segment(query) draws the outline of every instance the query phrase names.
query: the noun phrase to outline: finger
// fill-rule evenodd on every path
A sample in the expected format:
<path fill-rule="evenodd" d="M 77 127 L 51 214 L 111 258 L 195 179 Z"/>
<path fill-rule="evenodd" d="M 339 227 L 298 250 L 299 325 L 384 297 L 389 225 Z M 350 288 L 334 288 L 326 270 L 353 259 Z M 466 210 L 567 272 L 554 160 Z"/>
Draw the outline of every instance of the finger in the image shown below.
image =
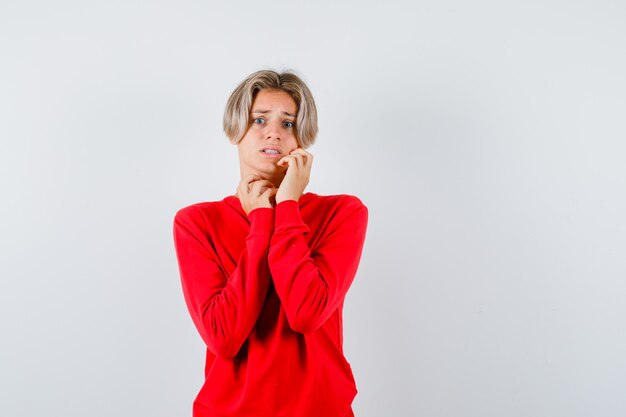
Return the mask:
<path fill-rule="evenodd" d="M 258 180 L 251 183 L 251 188 L 257 187 L 263 187 L 270 188 L 275 187 L 273 183 L 271 181 L 267 180 Z"/>
<path fill-rule="evenodd" d="M 244 196 L 248 194 L 249 193 L 249 189 L 247 184 L 246 183 L 242 181 L 237 187 L 238 193 L 240 196 Z"/>
<path fill-rule="evenodd" d="M 290 155 L 286 155 L 277 162 L 278 165 L 283 166 L 285 165 L 290 166 L 292 160 L 293 162 L 294 158 L 294 157 Z"/>
<path fill-rule="evenodd" d="M 266 189 L 274 187 L 273 183 L 267 180 L 258 180 L 260 181 L 256 181 L 252 182 L 251 186 L 250 191 L 253 195 L 261 195 Z"/>
<path fill-rule="evenodd" d="M 258 179 L 263 178 L 258 174 L 253 174 L 248 174 L 242 177 L 240 181 L 240 183 L 246 184 Z"/>
<path fill-rule="evenodd" d="M 295 164 L 298 170 L 299 170 L 303 167 L 304 163 L 304 155 L 300 154 L 300 153 L 293 154 L 293 155 L 295 162 Z"/>
<path fill-rule="evenodd" d="M 244 195 L 246 191 L 245 188 L 246 188 L 243 182 L 240 182 L 237 187 L 237 193 L 239 197 L 243 196 Z"/>
<path fill-rule="evenodd" d="M 247 174 L 241 179 L 240 184 L 248 185 L 250 183 L 257 180 L 262 179 L 262 177 L 258 174 Z"/>
<path fill-rule="evenodd" d="M 257 181 L 262 178 L 259 174 L 246 174 L 241 180 L 239 184 L 238 188 L 241 189 L 242 194 L 247 194 L 250 190 L 250 183 Z"/>
<path fill-rule="evenodd" d="M 276 194 L 277 190 L 278 189 L 273 188 L 269 188 L 265 190 L 261 193 L 262 198 L 263 197 L 269 197 Z"/>
<path fill-rule="evenodd" d="M 258 198 L 260 199 L 264 199 L 270 201 L 271 201 L 274 196 L 276 195 L 276 191 L 275 190 L 270 188 L 265 190 L 260 194 Z"/>
<path fill-rule="evenodd" d="M 310 153 L 301 148 L 297 148 L 290 153 L 298 157 L 298 156 L 302 158 L 303 165 L 305 166 L 311 162 L 309 162 L 313 157 L 314 156 Z"/>
<path fill-rule="evenodd" d="M 313 155 L 309 153 L 306 158 L 305 165 L 305 167 L 310 168 L 312 164 L 313 160 Z"/>
<path fill-rule="evenodd" d="M 290 152 L 291 155 L 301 155 L 305 158 L 303 159 L 308 159 L 311 155 L 312 157 L 311 153 L 310 153 L 305 150 L 301 148 L 298 148 Z"/>
<path fill-rule="evenodd" d="M 271 181 L 263 179 L 264 180 L 258 180 L 254 182 L 255 184 L 258 183 L 265 185 L 272 186 L 273 188 L 274 184 Z"/>

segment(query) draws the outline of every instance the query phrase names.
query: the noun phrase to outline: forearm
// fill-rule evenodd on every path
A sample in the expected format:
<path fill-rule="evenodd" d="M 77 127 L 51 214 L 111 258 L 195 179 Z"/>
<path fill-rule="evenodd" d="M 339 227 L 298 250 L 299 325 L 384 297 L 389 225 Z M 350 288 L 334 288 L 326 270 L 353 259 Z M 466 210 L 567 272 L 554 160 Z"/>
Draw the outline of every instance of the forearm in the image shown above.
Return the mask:
<path fill-rule="evenodd" d="M 341 218 L 330 224 L 325 238 L 312 254 L 304 234 L 311 231 L 301 218 L 297 201 L 284 201 L 276 207 L 275 230 L 270 243 L 269 256 L 269 265 L 276 290 L 285 310 L 289 323 L 293 330 L 305 333 L 315 330 L 322 326 L 343 301 L 356 273 L 361 255 L 367 225 L 367 208 L 363 205 L 354 205 L 347 210 L 342 211 Z"/>
<path fill-rule="evenodd" d="M 210 243 L 202 242 L 197 230 L 180 218 L 176 220 L 174 231 L 184 296 L 187 306 L 195 325 L 208 348 L 217 355 L 225 357 L 234 357 L 248 336 L 257 319 L 266 297 L 270 278 L 267 258 L 272 228 L 272 208 L 260 208 L 250 212 L 251 227 L 244 248 L 239 257 L 236 267 L 228 277 L 224 271 Z"/>

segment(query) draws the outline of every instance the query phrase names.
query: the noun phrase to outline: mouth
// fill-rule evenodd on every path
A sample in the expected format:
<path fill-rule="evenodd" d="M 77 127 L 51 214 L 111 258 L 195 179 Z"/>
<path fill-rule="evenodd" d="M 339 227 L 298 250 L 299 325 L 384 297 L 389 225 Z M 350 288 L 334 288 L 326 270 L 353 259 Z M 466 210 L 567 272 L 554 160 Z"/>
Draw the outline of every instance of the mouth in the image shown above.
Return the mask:
<path fill-rule="evenodd" d="M 280 157 L 281 155 L 280 151 L 276 148 L 270 147 L 266 148 L 264 148 L 259 152 L 266 156 L 271 157 Z"/>

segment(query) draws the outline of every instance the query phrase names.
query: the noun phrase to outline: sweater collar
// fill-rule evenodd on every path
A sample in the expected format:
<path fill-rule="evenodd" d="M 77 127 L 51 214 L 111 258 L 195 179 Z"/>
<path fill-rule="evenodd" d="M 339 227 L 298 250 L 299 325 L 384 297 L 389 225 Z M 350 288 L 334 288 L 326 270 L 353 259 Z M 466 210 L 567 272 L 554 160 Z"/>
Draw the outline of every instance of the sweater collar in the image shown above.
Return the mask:
<path fill-rule="evenodd" d="M 225 197 L 222 201 L 226 203 L 241 213 L 245 215 L 245 211 L 244 211 L 240 201 L 235 195 L 230 195 Z M 312 200 L 318 197 L 317 193 L 309 192 L 304 192 L 298 201 L 300 207 L 302 207 Z"/>

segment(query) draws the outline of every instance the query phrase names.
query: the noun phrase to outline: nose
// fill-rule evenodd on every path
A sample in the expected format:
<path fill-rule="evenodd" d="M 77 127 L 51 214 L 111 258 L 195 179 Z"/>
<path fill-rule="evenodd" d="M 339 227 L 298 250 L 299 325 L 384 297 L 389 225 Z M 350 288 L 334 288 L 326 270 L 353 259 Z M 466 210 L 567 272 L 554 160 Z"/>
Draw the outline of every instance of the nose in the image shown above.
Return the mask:
<path fill-rule="evenodd" d="M 265 129 L 265 135 L 266 139 L 278 139 L 278 140 L 282 139 L 281 130 L 281 123 L 278 121 L 267 122 Z"/>

